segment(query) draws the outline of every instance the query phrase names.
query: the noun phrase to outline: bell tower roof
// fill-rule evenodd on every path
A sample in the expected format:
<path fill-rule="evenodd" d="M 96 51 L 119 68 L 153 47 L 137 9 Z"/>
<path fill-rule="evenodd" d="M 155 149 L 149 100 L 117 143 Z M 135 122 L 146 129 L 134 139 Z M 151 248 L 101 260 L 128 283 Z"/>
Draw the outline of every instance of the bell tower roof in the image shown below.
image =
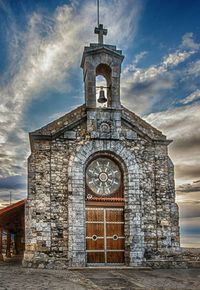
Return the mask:
<path fill-rule="evenodd" d="M 90 46 L 86 47 L 88 46 L 84 47 L 84 49 L 81 64 L 81 68 L 83 68 L 85 59 L 86 56 L 93 55 L 97 55 L 103 53 L 105 53 L 109 55 L 114 56 L 120 59 L 121 59 L 121 63 L 123 61 L 124 57 L 122 54 L 122 50 L 118 50 L 115 45 L 108 45 L 106 44 L 100 45 L 96 43 L 91 43 Z"/>
<path fill-rule="evenodd" d="M 103 27 L 103 24 L 99 24 L 99 11 L 98 14 L 98 27 L 95 27 L 94 32 L 96 34 L 98 34 L 98 43 L 91 43 L 90 46 L 88 46 L 84 47 L 83 58 L 82 56 L 81 66 L 83 69 L 84 60 L 86 55 L 92 55 L 102 53 L 106 53 L 110 55 L 114 55 L 122 59 L 121 61 L 123 60 L 124 56 L 122 55 L 122 51 L 117 49 L 115 45 L 104 44 L 104 40 L 103 38 L 104 34 L 106 36 L 108 32 L 108 30 Z"/>

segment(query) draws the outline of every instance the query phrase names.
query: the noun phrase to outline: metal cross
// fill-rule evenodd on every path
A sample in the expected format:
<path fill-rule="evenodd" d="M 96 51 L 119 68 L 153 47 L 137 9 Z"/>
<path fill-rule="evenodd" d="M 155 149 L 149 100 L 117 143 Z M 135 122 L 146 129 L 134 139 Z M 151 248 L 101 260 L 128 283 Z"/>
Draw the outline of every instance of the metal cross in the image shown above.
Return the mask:
<path fill-rule="evenodd" d="M 96 26 L 94 32 L 96 34 L 98 34 L 98 44 L 103 45 L 103 36 L 106 35 L 107 35 L 107 29 L 103 28 L 103 24 L 99 24 L 97 28 Z"/>

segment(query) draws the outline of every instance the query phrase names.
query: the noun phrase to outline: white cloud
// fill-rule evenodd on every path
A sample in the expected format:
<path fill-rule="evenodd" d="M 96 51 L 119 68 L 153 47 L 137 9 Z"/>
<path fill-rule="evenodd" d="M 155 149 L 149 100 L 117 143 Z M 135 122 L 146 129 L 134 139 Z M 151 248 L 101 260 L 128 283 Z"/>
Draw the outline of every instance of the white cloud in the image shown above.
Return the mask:
<path fill-rule="evenodd" d="M 146 68 L 141 68 L 137 67 L 138 61 L 147 54 L 147 52 L 143 52 L 135 57 L 132 63 L 126 66 L 122 73 L 121 85 L 122 95 L 122 101 L 126 107 L 127 106 L 133 110 L 138 113 L 146 113 L 151 110 L 154 104 L 160 100 L 163 90 L 168 90 L 174 88 L 175 76 L 180 72 L 176 71 L 177 67 L 180 63 L 184 62 L 191 56 L 196 53 L 195 49 L 191 47 L 187 47 L 187 51 L 179 46 L 174 52 L 164 56 L 160 63 L 156 65 L 152 65 Z M 192 42 L 192 34 L 190 38 Z"/>
<path fill-rule="evenodd" d="M 150 123 L 159 129 L 163 131 L 163 133 L 167 135 L 168 139 L 174 140 L 170 147 L 170 154 L 175 165 L 176 181 L 177 185 L 184 183 L 192 183 L 193 180 L 197 180 L 200 176 L 200 126 L 199 128 L 200 120 L 200 105 L 196 104 L 197 105 L 190 105 L 183 107 L 176 108 L 161 112 L 148 114 L 145 119 Z"/>
<path fill-rule="evenodd" d="M 187 72 L 189 76 L 190 75 L 194 75 L 195 77 L 199 77 L 200 73 L 200 60 L 195 61 L 197 62 L 193 62 L 191 63 L 189 68 Z"/>
<path fill-rule="evenodd" d="M 132 63 L 127 65 L 124 69 L 122 73 L 121 86 L 122 94 L 122 101 L 125 106 L 127 106 L 136 112 L 141 114 L 148 113 L 152 109 L 156 102 L 158 102 L 161 100 L 162 92 L 173 88 L 176 84 L 176 78 L 182 80 L 188 76 L 192 75 L 199 76 L 200 70 L 200 62 L 198 61 L 192 63 L 188 70 L 182 69 L 181 71 L 179 65 L 180 64 L 186 61 L 193 55 L 198 52 L 199 44 L 195 43 L 193 39 L 193 33 L 186 33 L 183 37 L 181 43 L 175 51 L 163 57 L 159 64 L 150 66 L 146 68 L 139 68 L 137 65 L 141 58 L 145 56 L 148 53 L 146 51 L 142 52 L 135 57 Z"/>
<path fill-rule="evenodd" d="M 142 82 L 150 79 L 154 79 L 158 76 L 168 71 L 168 68 L 169 70 L 171 66 L 176 66 L 182 62 L 183 62 L 188 59 L 191 55 L 195 53 L 195 51 L 194 50 L 188 51 L 180 51 L 180 49 L 179 49 L 175 51 L 175 52 L 163 57 L 162 62 L 158 65 L 153 65 L 145 69 L 141 69 L 136 67 L 135 65 L 139 62 L 139 60 L 143 58 L 147 53 L 146 51 L 140 53 L 140 54 L 136 55 L 131 65 L 129 64 L 124 70 L 122 74 L 125 77 L 129 76 L 128 77 L 134 82 Z"/>
<path fill-rule="evenodd" d="M 163 64 L 159 65 L 153 65 L 145 69 L 140 68 L 136 67 L 134 61 L 132 64 L 127 66 L 122 73 L 121 83 L 122 99 L 123 104 L 131 109 L 135 112 L 139 113 L 143 113 L 147 111 L 151 108 L 158 98 L 158 93 L 160 90 L 172 88 L 173 86 L 173 82 L 170 77 L 170 74 L 167 74 L 167 68 Z"/>
<path fill-rule="evenodd" d="M 150 110 L 156 101 L 159 99 L 160 93 L 163 90 L 169 89 L 173 87 L 173 80 L 170 73 L 168 73 L 166 68 L 162 65 L 158 66 L 151 66 L 147 69 L 135 68 L 132 72 L 131 69 L 135 65 L 130 65 L 127 69 L 126 67 L 122 75 L 121 82 L 122 100 L 123 104 L 131 109 L 137 113 L 144 113 Z"/>
<path fill-rule="evenodd" d="M 181 247 L 190 248 L 200 248 L 200 234 L 189 234 L 185 235 L 187 234 L 182 234 L 181 237 L 180 241 L 181 243 Z"/>
<path fill-rule="evenodd" d="M 187 104 L 197 100 L 200 98 L 200 89 L 198 89 L 192 93 L 188 96 L 180 101 L 180 103 L 185 104 Z"/>
<path fill-rule="evenodd" d="M 200 46 L 200 44 L 195 42 L 193 38 L 193 33 L 191 32 L 187 33 L 182 37 L 182 44 L 181 44 L 183 47 L 191 49 L 198 50 Z"/>
<path fill-rule="evenodd" d="M 95 42 L 97 37 L 92 33 L 96 22 L 96 3 L 93 1 L 71 1 L 71 4 L 58 7 L 51 16 L 34 12 L 29 19 L 26 32 L 22 33 L 15 24 L 12 13 L 8 6 L 5 8 L 13 22 L 9 40 L 10 46 L 10 63 L 7 71 L 2 78 L 7 81 L 1 84 L 0 131 L 0 151 L 4 153 L 0 161 L 2 165 L 0 172 L 0 176 L 13 175 L 23 173 L 26 168 L 23 163 L 28 153 L 28 135 L 21 127 L 23 123 L 23 114 L 24 110 L 32 99 L 37 99 L 44 90 L 55 89 L 63 92 L 71 89 L 69 78 L 72 69 L 79 67 L 81 57 L 84 45 L 88 45 L 91 42 Z M 138 20 L 142 6 L 139 0 L 132 1 L 128 0 L 124 1 L 114 0 L 108 2 L 102 3 L 101 16 L 105 19 L 104 24 L 109 28 L 108 32 L 107 41 L 119 44 L 128 43 L 129 40 L 134 38 Z M 110 13 L 113 8 L 115 4 L 115 13 Z"/>
<path fill-rule="evenodd" d="M 134 39 L 137 29 L 138 23 L 141 13 L 143 6 L 144 1 L 136 0 L 127 0 L 123 1 L 119 0 L 104 0 L 101 2 L 100 13 L 100 22 L 103 22 L 106 28 L 108 28 L 108 35 L 106 38 L 105 43 L 114 44 L 120 47 L 120 49 L 124 49 L 129 47 L 129 43 Z M 96 13 L 96 6 L 95 11 Z M 90 26 L 91 28 L 91 23 Z"/>
<path fill-rule="evenodd" d="M 165 57 L 164 56 L 163 65 L 166 66 L 176 66 L 182 62 L 183 62 L 189 57 L 193 54 L 195 53 L 195 51 L 185 52 L 187 51 L 180 52 L 182 51 L 177 51 L 174 53 L 172 53 Z"/>
<path fill-rule="evenodd" d="M 129 73 L 134 71 L 136 68 L 136 66 L 140 61 L 141 60 L 149 53 L 147 51 L 143 51 L 141 52 L 135 56 L 133 61 L 130 65 L 129 63 L 122 72 L 122 78 L 124 74 L 125 76 Z"/>
<path fill-rule="evenodd" d="M 143 51 L 141 52 L 135 56 L 134 61 L 134 63 L 135 65 L 139 63 L 139 61 L 143 59 L 148 53 L 147 51 Z"/>

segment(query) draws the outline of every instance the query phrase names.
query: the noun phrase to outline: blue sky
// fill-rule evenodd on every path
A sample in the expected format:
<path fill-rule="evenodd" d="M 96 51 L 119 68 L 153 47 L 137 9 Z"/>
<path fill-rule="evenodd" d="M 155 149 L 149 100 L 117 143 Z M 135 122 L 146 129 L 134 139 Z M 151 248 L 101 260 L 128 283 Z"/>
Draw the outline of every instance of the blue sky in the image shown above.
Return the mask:
<path fill-rule="evenodd" d="M 183 244 L 190 246 L 200 246 L 200 113 L 200 28 L 199 20 L 200 6 L 199 0 L 175 0 L 171 1 L 163 0 L 100 0 L 100 20 L 108 30 L 108 34 L 105 38 L 105 42 L 109 44 L 116 44 L 118 48 L 123 50 L 125 57 L 122 67 L 121 86 L 121 99 L 123 104 L 144 118 L 174 141 L 169 148 L 170 155 L 175 165 L 175 171 L 177 194 L 177 199 L 180 209 L 180 220 Z M 0 146 L 0 206 L 4 206 L 9 199 L 9 194 L 11 190 L 13 201 L 26 196 L 26 159 L 30 152 L 28 136 L 28 132 L 35 130 L 71 110 L 84 102 L 82 76 L 80 63 L 84 46 L 96 41 L 96 36 L 93 32 L 96 22 L 96 0 L 74 0 L 70 1 L 48 0 L 33 1 L 29 0 L 0 0 L 0 17 L 1 21 L 0 32 Z"/>

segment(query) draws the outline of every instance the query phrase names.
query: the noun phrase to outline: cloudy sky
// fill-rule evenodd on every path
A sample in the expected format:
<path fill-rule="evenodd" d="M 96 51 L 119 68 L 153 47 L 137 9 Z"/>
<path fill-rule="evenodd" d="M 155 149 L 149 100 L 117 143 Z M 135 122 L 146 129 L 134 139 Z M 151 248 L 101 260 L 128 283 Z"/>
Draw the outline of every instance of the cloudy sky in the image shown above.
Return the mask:
<path fill-rule="evenodd" d="M 105 42 L 109 44 L 116 44 L 118 48 L 122 49 L 125 56 L 122 69 L 121 88 L 122 103 L 156 127 L 162 130 L 167 137 L 174 140 L 169 149 L 171 157 L 175 165 L 177 199 L 180 209 L 181 241 L 184 246 L 200 246 L 200 65 L 200 26 L 199 22 L 200 4 L 199 0 L 175 0 L 171 1 L 163 0 L 100 0 L 100 20 L 108 30 Z M 26 197 L 26 159 L 30 152 L 28 137 L 28 133 L 46 124 L 83 103 L 83 94 L 82 73 L 80 65 L 83 47 L 91 42 L 96 42 L 96 36 L 93 32 L 96 22 L 96 0 L 90 0 L 16 0 L 0 0 L 0 119 L 0 207 L 7 205 L 11 191 L 12 201 Z"/>

